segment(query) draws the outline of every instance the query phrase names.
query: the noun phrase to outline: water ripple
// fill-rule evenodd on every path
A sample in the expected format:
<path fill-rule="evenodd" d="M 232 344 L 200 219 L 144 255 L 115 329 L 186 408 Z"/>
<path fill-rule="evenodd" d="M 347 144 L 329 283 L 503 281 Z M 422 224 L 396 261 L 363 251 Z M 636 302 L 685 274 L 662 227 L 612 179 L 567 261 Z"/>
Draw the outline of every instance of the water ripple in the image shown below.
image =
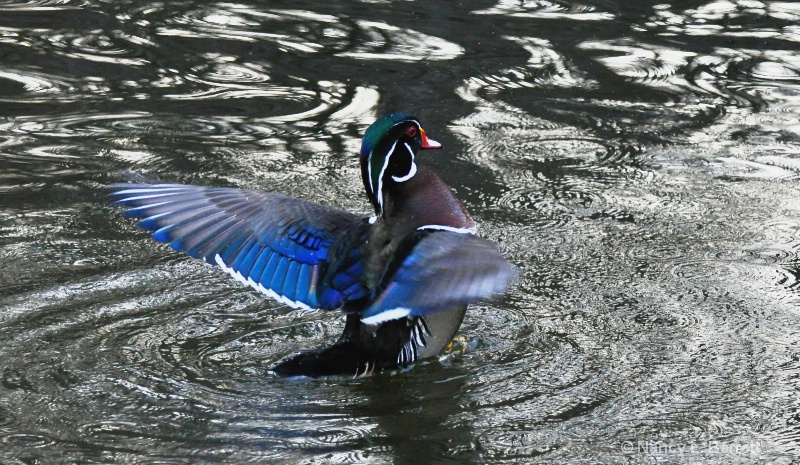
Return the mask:
<path fill-rule="evenodd" d="M 791 37 L 794 26 L 800 18 L 800 11 L 795 4 L 788 2 L 773 2 L 767 3 L 740 1 L 718 1 L 706 3 L 700 7 L 677 11 L 670 5 L 665 4 L 654 7 L 654 14 L 642 26 L 666 35 L 683 34 L 698 36 L 774 37 L 781 35 Z M 773 18 L 778 20 L 773 27 L 741 27 L 741 24 L 760 24 L 762 18 Z M 732 27 L 727 25 L 732 22 L 739 23 Z"/>
<path fill-rule="evenodd" d="M 25 11 L 35 12 L 46 11 L 55 11 L 74 10 L 80 7 L 76 5 L 74 0 L 18 0 L 5 2 L 0 7 L 0 11 L 8 11 L 12 12 Z"/>
<path fill-rule="evenodd" d="M 53 438 L 46 435 L 34 433 L 11 433 L 9 434 L 0 434 L 0 442 L 4 443 L 7 447 L 22 447 L 28 449 L 42 448 L 53 445 L 56 442 Z"/>
<path fill-rule="evenodd" d="M 16 420 L 14 415 L 5 408 L 0 406 L 0 430 L 5 430 L 15 423 Z M 5 372 L 2 379 L 2 384 L 4 388 L 8 389 L 9 387 L 6 381 Z"/>
<path fill-rule="evenodd" d="M 189 38 L 220 39 L 235 40 L 251 42 L 262 40 L 273 42 L 283 49 L 307 53 L 314 53 L 320 50 L 323 46 L 305 39 L 287 34 L 258 32 L 257 28 L 264 21 L 279 19 L 276 15 L 261 12 L 242 5 L 226 4 L 218 4 L 183 14 L 165 22 L 165 26 L 159 27 L 157 31 L 159 35 Z"/>
<path fill-rule="evenodd" d="M 611 56 L 595 58 L 619 75 L 631 81 L 668 89 L 677 94 L 683 94 L 682 89 L 690 86 L 681 72 L 688 59 L 695 56 L 695 53 L 674 49 L 667 49 L 663 45 L 655 46 L 645 44 L 628 39 L 608 42 L 590 41 L 580 43 L 579 48 L 587 50 L 601 50 L 615 52 Z"/>
<path fill-rule="evenodd" d="M 0 73 L 0 89 L 5 88 L 3 94 L 0 98 L 1 102 L 36 102 L 51 101 L 55 99 L 63 101 L 70 101 L 79 98 L 75 94 L 76 86 L 63 77 L 27 69 L 4 68 Z M 16 85 L 9 87 L 9 81 Z"/>
<path fill-rule="evenodd" d="M 734 0 L 657 4 L 498 0 L 465 10 L 459 2 L 440 2 L 435 12 L 416 2 L 312 2 L 271 4 L 14 0 L 0 4 L 0 102 L 0 360 L 0 463 L 414 463 L 425 457 L 436 463 L 793 462 L 798 444 L 800 229 L 798 199 L 800 124 L 799 8 L 790 2 Z M 154 244 L 107 204 L 97 186 L 122 179 L 118 171 L 129 170 L 180 182 L 267 189 L 363 212 L 357 158 L 361 134 L 379 113 L 394 109 L 417 112 L 450 149 L 429 160 L 523 276 L 503 299 L 474 305 L 466 315 L 457 351 L 404 372 L 361 379 L 283 380 L 265 373 L 272 364 L 295 352 L 336 341 L 342 326 L 341 314 L 292 311 L 230 281 L 227 276 Z M 685 454 L 620 449 L 625 445 L 669 440 L 695 449 Z M 763 452 L 749 457 L 724 448 L 751 439 L 763 440 Z"/>
<path fill-rule="evenodd" d="M 545 0 L 541 0 L 521 2 L 514 0 L 498 0 L 498 4 L 493 7 L 482 10 L 477 10 L 472 12 L 473 14 L 496 15 L 524 18 L 561 19 L 588 21 L 609 20 L 614 19 L 614 15 L 608 12 L 601 11 L 596 7 L 583 4 L 568 6 L 562 3 Z"/>
<path fill-rule="evenodd" d="M 156 121 L 152 114 L 141 112 L 130 112 L 117 114 L 91 114 L 79 113 L 71 114 L 67 113 L 51 117 L 18 117 L 12 120 L 8 128 L 11 133 L 45 136 L 56 135 L 62 137 L 67 137 L 96 135 L 106 135 L 125 128 L 133 129 L 140 128 L 155 129 L 159 127 L 169 128 L 173 131 L 184 129 L 202 131 L 204 127 L 202 122 L 195 123 L 183 120 L 183 124 L 192 126 L 176 126 L 176 121 Z M 148 116 L 150 118 L 149 127 L 147 122 Z"/>
<path fill-rule="evenodd" d="M 143 66 L 150 63 L 144 56 L 147 48 L 152 48 L 155 44 L 148 39 L 120 32 L 109 33 L 99 29 L 78 33 L 68 33 L 60 32 L 39 37 L 38 41 L 47 41 L 50 49 L 67 57 L 80 59 L 102 63 L 114 64 L 126 66 Z M 30 44 L 37 48 L 43 48 L 42 43 Z"/>
<path fill-rule="evenodd" d="M 668 92 L 675 104 L 684 107 L 699 97 L 711 104 L 708 98 L 718 97 L 724 99 L 725 104 L 731 104 L 759 109 L 767 106 L 767 100 L 755 89 L 741 86 L 742 79 L 732 79 L 733 75 L 744 74 L 754 77 L 754 71 L 761 67 L 750 63 L 742 67 L 743 59 L 741 49 L 734 50 L 718 49 L 714 55 L 704 55 L 694 52 L 666 48 L 662 45 L 649 45 L 627 39 L 611 41 L 586 41 L 579 46 L 583 49 L 609 51 L 610 55 L 595 58 L 620 76 L 632 82 Z M 789 72 L 789 64 L 781 68 L 784 76 Z M 777 68 L 773 65 L 768 65 L 764 71 Z M 687 94 L 686 89 L 690 90 L 692 94 Z M 782 54 L 778 52 L 775 59 Z"/>
<path fill-rule="evenodd" d="M 250 84 L 233 83 L 227 84 L 189 77 L 188 79 L 200 84 L 208 85 L 212 88 L 200 90 L 193 90 L 187 94 L 165 94 L 165 98 L 177 100 L 230 99 L 249 99 L 263 97 L 276 98 L 308 104 L 313 102 L 318 95 L 314 92 L 301 87 L 293 87 L 268 84 L 257 86 Z M 299 120 L 319 114 L 328 109 L 328 105 L 322 103 L 316 108 L 305 111 L 296 116 L 281 116 L 282 120 Z M 328 95 L 320 95 L 322 101 L 329 99 Z"/>
<path fill-rule="evenodd" d="M 157 436 L 151 428 L 146 425 L 124 420 L 109 420 L 95 423 L 87 423 L 80 425 L 79 430 L 82 436 L 93 442 L 106 442 L 111 443 L 122 440 L 127 440 L 164 439 Z"/>
<path fill-rule="evenodd" d="M 630 210 L 631 205 L 627 198 L 611 197 L 606 193 L 609 189 L 639 182 L 650 183 L 654 176 L 641 150 L 630 146 L 616 147 L 607 145 L 596 139 L 584 137 L 574 128 L 546 123 L 530 116 L 511 119 L 497 120 L 490 108 L 482 108 L 477 112 L 456 122 L 450 127 L 466 140 L 467 150 L 463 157 L 482 167 L 490 169 L 503 180 L 503 193 L 489 197 L 483 188 L 482 202 L 487 208 L 507 210 L 511 216 L 526 215 L 534 223 L 541 223 L 543 227 L 562 227 L 568 222 L 576 219 L 611 220 L 626 223 L 635 221 L 636 217 Z"/>
<path fill-rule="evenodd" d="M 116 30 L 93 29 L 77 31 L 66 29 L 24 28 L 0 26 L 0 32 L 4 39 L 4 43 L 32 50 L 76 60 L 82 67 L 92 69 L 93 65 L 88 65 L 83 62 L 92 62 L 103 65 L 118 65 L 132 72 L 134 67 L 139 67 L 149 64 L 149 60 L 145 57 L 156 45 L 149 38 L 138 36 L 139 32 L 132 33 Z M 88 93 L 108 92 L 108 88 L 103 85 L 103 79 L 93 72 L 75 73 L 80 82 L 73 85 Z M 96 21 L 87 10 L 87 22 Z M 51 12 L 47 6 L 36 11 Z M 27 77 L 28 85 L 37 76 Z"/>
<path fill-rule="evenodd" d="M 547 97 L 547 105 L 525 103 L 526 99 L 514 98 L 521 88 L 528 87 L 544 90 L 550 87 L 566 86 L 578 92 L 591 92 L 593 85 L 580 85 L 593 82 L 590 77 L 584 77 L 582 72 L 557 73 L 555 79 L 549 78 L 537 83 L 535 67 L 529 72 L 511 72 L 498 76 L 480 76 L 469 78 L 456 90 L 461 97 L 479 107 L 473 115 L 458 121 L 462 125 L 470 125 L 469 121 L 475 121 L 485 127 L 495 129 L 502 125 L 509 129 L 524 128 L 529 130 L 528 141 L 571 138 L 580 143 L 588 141 L 605 142 L 602 153 L 610 150 L 620 153 L 641 152 L 637 147 L 640 143 L 670 140 L 684 131 L 697 126 L 705 127 L 725 116 L 725 107 L 717 101 L 707 101 L 718 96 L 718 91 L 702 99 L 692 98 L 685 102 L 680 101 L 686 93 L 683 88 L 692 86 L 658 86 L 673 102 L 665 106 L 661 95 L 657 96 L 659 101 L 623 101 L 606 98 L 575 98 L 573 94 L 560 99 L 556 96 Z M 496 136 L 488 140 L 498 143 L 507 141 L 519 142 L 519 135 L 514 133 L 515 139 Z M 579 127 L 557 123 L 563 120 L 569 120 L 574 124 L 579 121 Z M 504 100 L 504 94 L 511 96 L 508 104 Z M 687 81 L 680 77 L 679 82 Z"/>
<path fill-rule="evenodd" d="M 469 78 L 459 92 L 465 97 L 481 92 L 492 93 L 510 89 L 537 88 L 550 86 L 568 88 L 579 87 L 585 89 L 596 88 L 597 82 L 589 78 L 554 48 L 550 41 L 533 37 L 503 36 L 503 39 L 518 44 L 531 55 L 526 65 L 503 70 L 497 74 L 484 74 L 475 77 Z"/>
<path fill-rule="evenodd" d="M 269 80 L 268 70 L 266 65 L 261 65 L 253 63 L 242 64 L 232 63 L 219 63 L 209 67 L 208 71 L 204 73 L 209 81 L 219 83 L 262 83 Z M 213 59 L 209 61 L 217 61 Z"/>
<path fill-rule="evenodd" d="M 361 43 L 354 44 L 350 50 L 337 53 L 337 56 L 354 58 L 364 60 L 388 60 L 406 62 L 426 60 L 448 60 L 453 59 L 464 53 L 464 49 L 458 44 L 412 30 L 401 28 L 381 22 L 357 20 L 356 24 L 359 28 L 360 33 L 367 35 L 369 39 Z"/>
<path fill-rule="evenodd" d="M 398 27 L 384 22 L 364 20 L 353 20 L 301 10 L 261 10 L 241 5 L 220 3 L 213 6 L 186 13 L 170 21 L 172 26 L 158 28 L 159 35 L 192 38 L 217 38 L 246 41 L 266 41 L 274 43 L 280 49 L 312 54 L 329 50 L 337 56 L 367 60 L 387 60 L 403 62 L 425 60 L 450 60 L 462 54 L 464 49 L 457 44 L 410 29 Z M 273 25 L 272 30 L 283 30 L 287 32 L 259 32 L 265 23 Z"/>

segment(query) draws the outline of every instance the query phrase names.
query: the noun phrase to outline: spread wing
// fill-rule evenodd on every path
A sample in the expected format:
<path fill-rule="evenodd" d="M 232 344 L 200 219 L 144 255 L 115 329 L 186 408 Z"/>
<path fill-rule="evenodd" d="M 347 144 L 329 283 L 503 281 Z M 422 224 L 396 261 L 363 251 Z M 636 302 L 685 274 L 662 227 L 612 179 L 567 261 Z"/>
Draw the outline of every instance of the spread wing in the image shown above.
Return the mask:
<path fill-rule="evenodd" d="M 503 291 L 517 276 L 515 268 L 504 259 L 492 242 L 470 234 L 445 231 L 427 232 L 419 231 L 406 240 L 406 247 L 411 249 L 399 263 L 390 264 L 383 280 L 377 289 L 377 297 L 361 316 L 364 324 L 378 324 L 386 321 L 409 316 L 424 316 L 437 310 L 470 303 Z"/>
<path fill-rule="evenodd" d="M 353 230 L 363 230 L 364 221 L 352 213 L 273 193 L 225 188 L 191 186 L 172 184 L 117 184 L 110 186 L 116 205 L 128 208 L 126 216 L 139 219 L 138 226 L 152 232 L 153 238 L 189 255 L 221 268 L 238 280 L 291 306 L 335 309 L 347 301 L 363 298 L 369 293 L 360 281 L 361 262 L 358 249 L 349 251 L 349 257 L 333 257 L 336 245 Z"/>

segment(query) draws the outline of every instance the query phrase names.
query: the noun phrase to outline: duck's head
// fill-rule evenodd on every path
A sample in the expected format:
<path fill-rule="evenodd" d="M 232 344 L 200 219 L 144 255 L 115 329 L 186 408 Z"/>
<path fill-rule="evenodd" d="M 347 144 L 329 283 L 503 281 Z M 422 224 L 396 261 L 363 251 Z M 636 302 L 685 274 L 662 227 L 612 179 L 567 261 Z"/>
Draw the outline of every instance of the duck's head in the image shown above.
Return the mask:
<path fill-rule="evenodd" d="M 378 215 L 383 215 L 386 202 L 386 192 L 391 183 L 403 183 L 412 179 L 417 171 L 415 156 L 419 149 L 439 149 L 442 145 L 428 137 L 415 117 L 400 113 L 395 113 L 383 117 L 374 122 L 366 131 L 362 141 L 360 158 L 363 182 L 368 196 Z"/>

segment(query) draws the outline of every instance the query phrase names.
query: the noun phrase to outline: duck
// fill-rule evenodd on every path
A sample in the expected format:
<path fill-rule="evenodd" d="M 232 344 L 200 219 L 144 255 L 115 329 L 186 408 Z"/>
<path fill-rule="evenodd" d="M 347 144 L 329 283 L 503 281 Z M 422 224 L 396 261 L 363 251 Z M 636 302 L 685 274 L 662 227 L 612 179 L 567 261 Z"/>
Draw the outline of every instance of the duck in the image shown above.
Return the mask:
<path fill-rule="evenodd" d="M 226 272 L 236 280 L 288 306 L 296 308 L 342 311 L 345 321 L 342 335 L 328 347 L 300 351 L 271 367 L 269 373 L 283 377 L 363 376 L 388 370 L 402 370 L 419 361 L 439 356 L 453 341 L 470 304 L 502 294 L 517 277 L 517 269 L 505 259 L 494 243 L 477 235 L 477 225 L 449 186 L 428 167 L 418 162 L 418 152 L 443 148 L 441 144 L 430 138 L 415 116 L 394 112 L 376 120 L 364 132 L 359 158 L 363 186 L 373 212 L 360 214 L 272 192 L 221 187 L 158 183 L 119 183 L 108 186 L 114 203 L 157 241 Z"/>

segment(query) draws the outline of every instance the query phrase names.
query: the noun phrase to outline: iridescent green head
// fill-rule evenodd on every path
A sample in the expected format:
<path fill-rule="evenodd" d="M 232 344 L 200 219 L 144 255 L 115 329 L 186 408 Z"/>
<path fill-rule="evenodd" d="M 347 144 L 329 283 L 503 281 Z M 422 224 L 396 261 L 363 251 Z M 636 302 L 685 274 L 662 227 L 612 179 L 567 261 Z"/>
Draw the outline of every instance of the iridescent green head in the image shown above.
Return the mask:
<path fill-rule="evenodd" d="M 400 113 L 393 113 L 377 120 L 367 129 L 363 138 L 360 157 L 362 177 L 367 194 L 378 215 L 384 214 L 386 190 L 390 183 L 403 183 L 413 178 L 417 171 L 415 156 L 419 149 L 441 149 L 441 144 L 428 138 L 415 117 Z"/>

